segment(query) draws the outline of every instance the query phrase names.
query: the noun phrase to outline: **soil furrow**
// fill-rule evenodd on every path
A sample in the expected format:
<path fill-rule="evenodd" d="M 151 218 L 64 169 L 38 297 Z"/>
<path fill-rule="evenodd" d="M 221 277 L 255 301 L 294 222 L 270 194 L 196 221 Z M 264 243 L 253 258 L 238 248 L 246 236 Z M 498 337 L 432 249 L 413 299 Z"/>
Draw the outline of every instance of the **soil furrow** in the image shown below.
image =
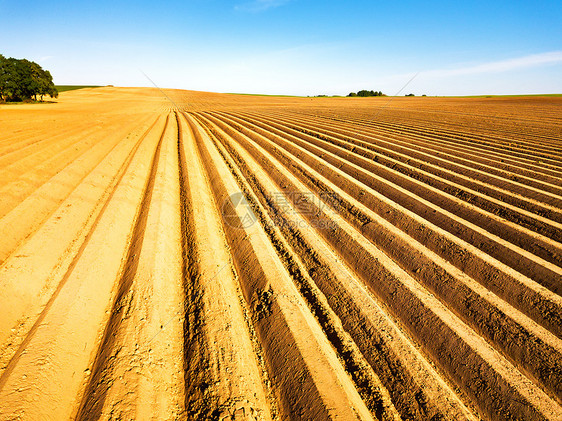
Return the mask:
<path fill-rule="evenodd" d="M 98 166 L 59 207 L 44 225 L 10 256 L 0 268 L 0 275 L 3 282 L 0 285 L 0 295 L 4 304 L 1 315 L 0 348 L 2 371 L 7 367 L 8 363 L 34 324 L 40 319 L 63 285 L 66 275 L 74 266 L 115 191 L 125 174 L 136 152 L 144 139 L 158 122 L 158 117 L 148 130 L 144 132 L 133 145 L 123 144 L 103 161 Z M 20 280 L 28 273 L 32 274 L 22 289 Z"/>
<path fill-rule="evenodd" d="M 508 259 L 511 252 L 515 262 L 522 260 L 521 253 L 526 261 L 519 265 L 507 263 L 516 268 L 523 268 L 523 273 L 533 276 L 540 274 L 544 266 L 549 267 L 542 260 L 562 266 L 562 248 L 558 240 L 562 240 L 562 229 L 550 229 L 547 237 L 537 235 L 514 223 L 510 223 L 491 213 L 483 212 L 469 203 L 465 204 L 455 197 L 445 194 L 419 181 L 408 178 L 368 158 L 373 158 L 369 154 L 359 153 L 355 147 L 350 151 L 346 148 L 313 138 L 308 138 L 302 146 L 380 192 L 390 199 L 403 204 L 424 218 L 464 239 L 489 253 L 491 249 L 495 258 Z M 511 243 L 540 257 L 538 265 L 534 262 L 528 263 L 535 258 L 522 251 L 504 251 Z M 545 277 L 556 279 L 558 268 L 553 265 Z M 347 163 L 363 168 L 362 174 L 348 167 Z M 501 250 L 495 251 L 499 241 Z M 279 136 L 284 132 L 274 131 Z M 372 175 L 380 177 L 376 180 Z M 386 184 L 381 179 L 388 180 Z M 506 239 L 507 243 L 501 241 Z"/>
<path fill-rule="evenodd" d="M 424 137 L 438 139 L 454 139 L 461 144 L 485 146 L 484 147 L 501 152 L 508 152 L 516 156 L 526 158 L 530 156 L 535 156 L 558 165 L 559 151 L 555 145 L 544 152 L 536 148 L 536 142 L 529 142 L 530 148 L 525 148 L 521 141 L 513 143 L 514 138 L 499 138 L 495 136 L 491 138 L 485 135 L 470 135 L 466 132 L 460 133 L 457 131 L 445 131 L 437 129 L 429 130 L 421 125 L 413 125 L 409 122 L 400 124 L 369 120 L 345 117 L 330 117 L 331 119 L 374 129 L 379 131 L 381 126 L 387 131 L 416 136 L 421 133 Z M 495 145 L 498 140 L 503 143 L 501 148 Z"/>
<path fill-rule="evenodd" d="M 540 382 L 547 383 L 555 395 L 559 395 L 558 378 L 562 377 L 562 369 L 559 365 L 562 346 L 559 340 L 545 332 L 545 336 L 532 346 L 528 339 L 533 337 L 532 332 L 537 330 L 533 323 L 525 320 L 524 316 L 519 319 L 520 325 L 514 320 L 507 318 L 507 314 L 513 314 L 515 310 L 502 304 L 501 301 L 485 295 L 479 297 L 479 288 L 474 286 L 475 282 L 468 279 L 445 262 L 440 262 L 438 257 L 424 252 L 423 248 L 412 248 L 412 242 L 406 238 L 400 245 L 400 234 L 390 234 L 386 236 L 392 238 L 392 249 L 388 248 L 388 240 L 383 240 L 385 227 L 378 227 L 367 232 L 360 222 L 356 227 L 369 237 L 412 275 L 421 281 L 443 299 L 444 303 L 453 306 L 458 314 L 488 338 L 495 343 L 518 365 L 528 372 Z M 498 301 L 501 306 L 509 311 L 504 313 L 496 308 Z M 279 182 L 285 185 L 289 183 L 286 178 L 281 178 Z M 251 153 L 254 157 L 260 153 L 253 147 Z M 480 306 L 477 312 L 474 307 L 465 307 L 468 302 L 473 306 Z M 376 232 L 379 236 L 374 238 L 369 232 Z M 243 142 L 241 135 L 236 135 L 238 141 Z M 406 261 L 402 262 L 402 256 L 409 256 Z M 275 170 L 268 165 L 267 170 L 270 172 Z M 402 250 L 394 254 L 391 249 Z M 554 373 L 558 373 L 552 380 L 550 376 Z M 341 201 L 339 211 L 343 214 Z M 349 216 L 352 222 L 355 216 Z M 486 313 L 485 319 L 480 317 Z M 538 370 L 546 369 L 542 373 Z M 318 180 L 322 177 L 317 175 Z M 541 341 L 546 339 L 546 343 Z"/>
<path fill-rule="evenodd" d="M 84 380 L 91 374 L 90 358 L 100 338 L 100 328 L 105 325 L 113 288 L 121 267 L 123 255 L 121 251 L 125 250 L 132 228 L 138 204 L 141 200 L 147 173 L 158 139 L 150 135 L 144 138 L 121 174 L 119 183 L 108 199 L 76 256 L 64 275 L 59 288 L 43 311 L 41 319 L 37 321 L 1 378 L 0 400 L 4 404 L 1 409 L 8 416 L 15 414 L 33 419 L 53 418 L 58 419 L 67 419 L 77 412 Z"/>
<path fill-rule="evenodd" d="M 423 244 L 438 255 L 454 264 L 458 268 L 530 316 L 540 324 L 559 335 L 560 331 L 558 318 L 562 317 L 560 309 L 562 305 L 560 297 L 479 250 L 427 221 L 396 203 L 388 200 L 384 195 L 355 180 L 350 180 L 348 175 L 339 169 L 325 162 L 319 165 L 319 158 L 287 139 L 259 128 L 255 130 L 268 139 L 280 145 L 295 157 L 303 160 L 314 168 L 324 168 L 323 175 L 336 185 L 343 188 L 358 201 L 377 214 L 372 218 L 366 218 L 358 213 L 357 206 L 349 205 L 345 208 L 349 209 L 351 217 L 364 227 L 366 232 L 375 232 L 372 223 L 382 218 Z M 318 189 L 326 188 L 312 175 L 302 172 L 301 167 L 288 160 L 285 165 L 299 175 L 311 185 Z M 388 241 L 391 249 L 393 236 L 390 236 Z M 243 132 L 251 131 L 238 127 Z M 395 235 L 401 235 L 399 230 Z"/>
<path fill-rule="evenodd" d="M 461 146 L 457 143 L 443 139 L 439 141 L 433 141 L 427 138 L 420 139 L 414 138 L 401 138 L 397 136 L 391 136 L 395 141 L 406 146 L 418 145 L 427 147 L 431 153 L 438 153 L 442 151 L 465 157 L 477 162 L 488 164 L 500 169 L 527 174 L 531 171 L 539 178 L 547 181 L 551 183 L 559 183 L 562 176 L 561 171 L 550 170 L 530 159 L 516 158 L 503 154 L 489 150 L 485 150 L 481 147 L 475 147 L 468 145 Z M 355 125 L 343 124 L 335 125 L 327 121 L 321 121 L 314 119 L 300 117 L 287 113 L 271 113 L 263 116 L 270 116 L 280 120 L 288 121 L 297 125 L 311 128 L 327 134 L 332 134 L 336 133 L 349 136 L 350 132 L 355 134 L 362 133 L 366 135 L 376 136 L 375 132 L 370 132 L 360 129 Z"/>
<path fill-rule="evenodd" d="M 252 312 L 252 320 L 265 354 L 266 364 L 271 375 L 274 389 L 278 394 L 282 413 L 286 418 L 290 414 L 298 414 L 305 419 L 341 416 L 352 419 L 370 419 L 371 415 L 321 332 L 320 327 L 309 312 L 281 262 L 259 224 L 243 225 L 247 216 L 245 207 L 240 207 L 232 201 L 232 195 L 239 196 L 244 191 L 234 178 L 218 150 L 211 148 L 205 134 L 198 137 L 199 150 L 206 166 L 216 199 L 223 204 L 223 218 L 225 230 L 229 241 L 245 299 Z M 230 216 L 226 224 L 224 215 Z"/>
<path fill-rule="evenodd" d="M 169 123 L 169 116 L 168 114 L 161 134 L 155 149 L 149 169 L 149 173 L 144 187 L 141 201 L 136 213 L 134 226 L 129 241 L 129 245 L 122 269 L 116 285 L 116 293 L 111 306 L 109 318 L 99 345 L 99 350 L 93 363 L 91 373 L 89 377 L 85 392 L 86 399 L 82 401 L 77 415 L 77 419 L 97 419 L 101 416 L 106 397 L 112 385 L 111 379 L 118 355 L 124 345 L 119 346 L 119 334 L 122 326 L 127 320 L 129 313 L 133 311 L 134 288 L 133 283 L 136 277 L 145 236 L 145 232 L 149 214 L 149 209 L 151 202 L 164 136 Z"/>
<path fill-rule="evenodd" d="M 370 98 L 258 96 L 150 88 L 105 87 L 64 92 L 53 102 L 0 107 L 0 419 L 13 420 L 285 420 L 562 420 L 562 163 L 561 98 L 555 96 Z"/>
<path fill-rule="evenodd" d="M 519 398 L 532 404 L 534 416 L 540 417 L 541 412 L 547 417 L 553 417 L 557 410 L 555 402 L 539 401 L 533 399 L 541 389 L 535 388 L 523 375 L 514 376 L 512 371 L 508 368 L 509 364 L 492 351 L 484 352 L 483 341 L 476 345 L 479 337 L 452 315 L 447 309 L 424 290 L 392 261 L 361 239 L 360 235 L 337 215 L 328 215 L 322 210 L 316 210 L 306 216 L 313 219 L 315 215 L 326 223 L 331 219 L 337 221 L 335 225 L 326 224 L 331 228 L 319 231 L 346 260 L 353 258 L 358 275 L 383 298 L 401 320 L 418 339 L 428 325 L 441 324 L 440 333 L 447 332 L 447 339 L 438 340 L 431 335 L 433 342 L 429 343 L 424 339 L 423 344 L 434 356 L 446 354 L 452 351 L 465 353 L 465 361 L 473 361 L 476 365 L 465 368 L 472 373 L 481 372 L 478 382 L 506 382 L 521 394 Z M 455 365 L 454 369 L 446 364 L 443 359 L 437 361 L 468 394 L 474 397 L 484 412 L 499 413 L 503 412 L 508 419 L 513 408 L 512 401 L 498 402 L 499 396 L 485 395 L 491 391 L 472 388 L 461 368 Z M 531 408 L 524 405 L 516 410 L 526 414 Z M 450 346 L 454 347 L 447 351 L 443 350 Z M 379 279 L 385 281 L 375 282 Z"/>
<path fill-rule="evenodd" d="M 243 301 L 219 215 L 221 209 L 217 207 L 195 143 L 195 137 L 188 122 L 182 117 L 178 119 L 179 125 L 178 152 L 180 183 L 183 241 L 183 279 L 186 297 L 185 310 L 185 375 L 187 416 L 191 419 L 205 419 L 240 416 L 266 420 L 274 417 L 278 411 L 269 386 L 269 381 L 259 362 L 263 357 L 258 341 L 253 340 L 243 306 Z"/>
<path fill-rule="evenodd" d="M 290 251 L 283 249 L 280 253 L 293 254 L 289 260 L 301 292 L 323 327 L 325 333 L 339 353 L 359 388 L 363 388 L 363 398 L 378 407 L 373 398 L 381 399 L 386 394 L 384 389 L 377 393 L 376 378 L 370 381 L 368 373 L 362 374 L 361 355 L 354 357 L 353 344 L 345 340 L 346 333 L 338 332 L 340 323 L 352 332 L 351 338 L 356 339 L 365 357 L 382 377 L 403 417 L 430 419 L 440 413 L 448 413 L 450 417 L 468 417 L 466 410 L 454 403 L 456 399 L 419 354 L 403 336 L 402 332 L 391 322 L 370 295 L 358 284 L 349 268 L 334 256 L 328 243 L 321 246 L 324 240 L 312 232 L 312 226 L 307 230 L 301 229 L 306 222 L 299 215 L 297 208 L 287 209 L 290 204 L 278 186 L 273 187 L 273 181 L 263 180 L 264 174 L 255 174 L 259 165 L 236 143 L 223 143 L 233 156 L 260 203 L 268 211 L 269 217 L 265 222 L 273 236 L 282 235 Z M 363 313 L 361 306 L 353 307 L 356 302 L 367 303 L 372 312 Z M 374 319 L 376 323 L 368 323 L 369 328 L 357 326 L 352 322 L 359 320 L 366 322 Z M 432 388 L 430 392 L 424 390 L 428 376 L 433 377 Z M 334 303 L 339 315 L 330 316 L 330 303 Z M 238 153 L 245 154 L 251 162 L 240 160 Z M 410 358 L 406 366 L 402 360 L 405 353 Z M 258 205 L 253 203 L 252 207 L 259 215 Z M 310 244 L 303 237 L 315 238 Z M 415 400 L 403 399 L 407 396 L 415 396 Z M 341 299 L 343 293 L 350 301 Z M 400 350 L 398 354 L 394 354 L 396 347 Z M 262 183 L 269 185 L 268 191 Z M 329 257 L 320 255 L 329 253 Z M 391 331 L 393 340 L 389 340 Z M 375 340 L 375 346 L 370 340 Z"/>
<path fill-rule="evenodd" d="M 535 200 L 531 198 L 522 196 L 504 188 L 474 179 L 457 172 L 446 169 L 441 166 L 432 164 L 423 159 L 412 158 L 408 155 L 394 152 L 388 148 L 379 148 L 357 133 L 351 135 L 341 136 L 331 132 L 329 136 L 335 136 L 346 142 L 373 151 L 372 159 L 393 169 L 430 184 L 434 183 L 436 179 L 446 184 L 451 183 L 459 186 L 450 192 L 456 196 L 472 203 L 478 203 L 477 196 L 496 198 L 491 208 L 496 208 L 503 203 L 512 205 L 511 209 L 517 212 L 523 212 L 532 218 L 538 218 L 544 223 L 551 224 L 554 220 L 558 228 L 562 222 L 562 211 L 557 208 Z M 255 124 L 259 124 L 260 116 L 250 120 Z M 352 151 L 359 150 L 351 147 Z M 469 193 L 476 192 L 476 196 Z M 423 177 L 424 173 L 429 176 Z M 310 133 L 308 129 L 303 130 Z"/>
<path fill-rule="evenodd" d="M 441 153 L 437 155 L 430 152 L 425 152 L 421 150 L 423 148 L 412 149 L 410 146 L 402 147 L 388 141 L 379 140 L 379 142 L 392 148 L 383 148 L 383 152 L 387 153 L 392 150 L 409 156 L 448 170 L 454 173 L 461 173 L 472 178 L 472 179 L 516 192 L 523 196 L 554 207 L 559 210 L 562 209 L 562 189 L 559 184 L 553 185 L 547 185 L 541 184 L 537 185 L 534 179 L 526 177 L 527 184 L 520 183 L 518 177 L 514 175 L 494 174 L 495 170 L 491 167 L 485 168 L 472 168 L 468 166 L 472 161 L 459 159 L 454 156 L 448 157 Z M 284 127 L 276 127 L 286 131 L 294 130 Z M 269 124 L 274 126 L 278 123 L 269 122 Z M 302 135 L 296 131 L 295 136 Z"/>

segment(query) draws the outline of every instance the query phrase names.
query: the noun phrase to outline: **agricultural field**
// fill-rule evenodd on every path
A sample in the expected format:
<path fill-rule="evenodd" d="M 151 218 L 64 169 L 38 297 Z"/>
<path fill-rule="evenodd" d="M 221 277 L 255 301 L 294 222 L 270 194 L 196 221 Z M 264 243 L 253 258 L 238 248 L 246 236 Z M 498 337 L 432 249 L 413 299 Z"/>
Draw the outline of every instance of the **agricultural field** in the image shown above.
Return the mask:
<path fill-rule="evenodd" d="M 88 88 L 100 87 L 98 86 L 92 85 L 86 86 L 88 85 L 56 85 L 56 88 L 59 93 L 74 90 Z"/>
<path fill-rule="evenodd" d="M 130 419 L 343 420 L 562 420 L 562 97 L 396 98 L 307 98 L 219 94 L 176 90 L 100 87 L 63 92 L 55 104 L 27 104 L 0 108 L 0 420 Z"/>

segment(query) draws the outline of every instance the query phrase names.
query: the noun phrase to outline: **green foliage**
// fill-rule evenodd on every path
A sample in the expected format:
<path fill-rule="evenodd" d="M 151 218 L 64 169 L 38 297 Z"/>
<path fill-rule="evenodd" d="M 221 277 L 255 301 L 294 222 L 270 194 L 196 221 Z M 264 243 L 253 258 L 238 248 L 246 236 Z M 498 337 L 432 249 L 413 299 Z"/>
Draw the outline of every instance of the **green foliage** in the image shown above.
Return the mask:
<path fill-rule="evenodd" d="M 365 90 L 361 90 L 356 93 L 352 92 L 347 96 L 350 97 L 366 97 L 383 96 L 387 96 L 384 94 L 380 91 L 376 91 L 370 90 L 371 91 Z"/>
<path fill-rule="evenodd" d="M 58 92 L 53 82 L 51 72 L 42 69 L 40 65 L 34 62 L 24 59 L 6 58 L 0 54 L 0 101 L 11 101 L 36 100 L 38 95 L 42 98 L 45 94 L 55 98 L 58 96 Z"/>
<path fill-rule="evenodd" d="M 59 93 L 68 91 L 81 89 L 86 88 L 93 88 L 100 87 L 100 85 L 55 85 L 56 88 Z"/>
<path fill-rule="evenodd" d="M 411 97 L 416 96 L 412 93 L 409 93 L 409 94 L 404 95 L 407 96 L 413 96 Z"/>

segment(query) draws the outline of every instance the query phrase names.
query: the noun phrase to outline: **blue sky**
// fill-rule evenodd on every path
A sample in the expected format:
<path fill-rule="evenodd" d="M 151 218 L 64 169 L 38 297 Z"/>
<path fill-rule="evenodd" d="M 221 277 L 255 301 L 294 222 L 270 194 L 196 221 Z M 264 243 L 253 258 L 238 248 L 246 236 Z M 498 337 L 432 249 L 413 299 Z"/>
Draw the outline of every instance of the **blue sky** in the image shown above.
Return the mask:
<path fill-rule="evenodd" d="M 118 86 L 151 86 L 142 71 L 160 86 L 209 91 L 307 95 L 344 94 L 362 89 L 374 89 L 392 95 L 418 74 L 400 94 L 456 95 L 544 93 L 562 93 L 562 1 L 556 1 L 424 1 L 355 1 L 347 2 L 327 0 L 190 0 L 161 2 L 105 0 L 94 2 L 68 1 L 0 1 L 0 53 L 6 56 L 35 60 L 51 72 L 57 84 L 112 84 Z"/>

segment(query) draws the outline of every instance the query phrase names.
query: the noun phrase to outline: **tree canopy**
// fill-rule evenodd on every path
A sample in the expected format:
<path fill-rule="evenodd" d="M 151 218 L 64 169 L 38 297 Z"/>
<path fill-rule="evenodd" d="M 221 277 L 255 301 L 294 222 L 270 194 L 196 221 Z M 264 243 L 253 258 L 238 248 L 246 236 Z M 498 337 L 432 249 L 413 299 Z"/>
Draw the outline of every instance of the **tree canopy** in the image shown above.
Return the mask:
<path fill-rule="evenodd" d="M 34 99 L 36 100 L 38 95 L 42 98 L 45 94 L 55 98 L 58 96 L 58 92 L 53 82 L 52 77 L 49 71 L 45 70 L 37 63 L 24 59 L 6 58 L 0 54 L 0 101 L 20 101 Z"/>
<path fill-rule="evenodd" d="M 361 90 L 356 93 L 352 92 L 347 96 L 350 97 L 364 97 L 383 96 L 387 96 L 380 91 L 366 90 Z"/>

